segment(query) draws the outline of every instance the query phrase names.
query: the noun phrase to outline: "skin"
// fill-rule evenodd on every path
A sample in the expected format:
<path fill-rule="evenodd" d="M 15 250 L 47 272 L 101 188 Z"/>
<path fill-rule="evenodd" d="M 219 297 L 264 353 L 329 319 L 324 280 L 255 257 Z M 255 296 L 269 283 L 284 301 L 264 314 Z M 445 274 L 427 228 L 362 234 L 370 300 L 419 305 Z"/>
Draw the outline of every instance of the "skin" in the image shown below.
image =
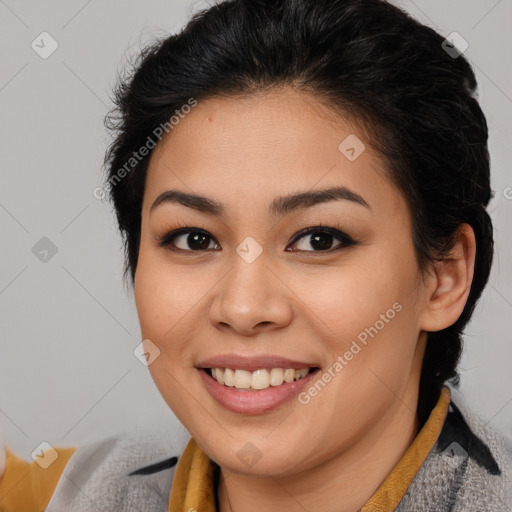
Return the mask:
<path fill-rule="evenodd" d="M 148 368 L 164 399 L 208 456 L 222 467 L 219 491 L 220 511 L 332 510 L 333 501 L 340 512 L 355 512 L 369 500 L 417 435 L 419 425 L 416 413 L 420 370 L 426 342 L 426 331 L 443 329 L 457 320 L 468 297 L 473 272 L 475 248 L 473 229 L 464 224 L 449 259 L 421 275 L 414 252 L 410 211 L 404 198 L 385 174 L 385 164 L 359 125 L 331 112 L 312 95 L 287 88 L 239 98 L 213 98 L 200 102 L 153 151 L 148 171 L 142 213 L 140 252 L 135 279 L 135 297 L 143 338 L 151 340 L 162 352 Z M 293 399 L 276 409 L 256 416 L 225 411 L 206 391 L 195 364 L 217 354 L 270 354 L 313 363 L 325 370 L 347 351 L 360 332 L 373 325 L 397 301 L 403 308 L 307 405 Z M 361 195 L 371 208 L 345 200 L 325 202 L 278 218 L 269 215 L 268 206 L 278 196 L 335 186 L 344 186 Z M 151 204 L 162 192 L 173 189 L 199 194 L 225 204 L 225 218 L 218 218 L 175 203 L 163 203 L 150 213 Z M 311 234 L 293 242 L 298 231 L 320 224 L 342 230 L 358 242 L 345 247 L 334 237 L 331 245 L 341 250 L 324 252 L 311 245 Z M 187 234 L 174 241 L 184 252 L 174 252 L 158 245 L 157 238 L 183 226 L 205 230 L 212 236 L 208 251 L 195 251 L 187 243 Z M 337 148 L 349 134 L 356 134 L 367 148 L 355 161 L 349 161 Z M 261 245 L 263 253 L 249 265 L 235 250 L 248 235 Z M 250 468 L 236 454 L 249 441 L 258 448 L 262 458 Z"/>

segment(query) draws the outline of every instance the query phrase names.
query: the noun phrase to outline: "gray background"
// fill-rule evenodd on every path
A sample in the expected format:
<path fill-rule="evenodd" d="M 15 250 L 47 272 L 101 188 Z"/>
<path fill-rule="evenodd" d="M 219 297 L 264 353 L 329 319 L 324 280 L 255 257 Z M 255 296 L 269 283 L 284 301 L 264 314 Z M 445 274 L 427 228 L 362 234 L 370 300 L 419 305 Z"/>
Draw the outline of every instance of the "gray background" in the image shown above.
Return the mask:
<path fill-rule="evenodd" d="M 7 446 L 25 458 L 44 440 L 58 446 L 72 446 L 128 428 L 140 428 L 166 422 L 179 430 L 179 424 L 159 394 L 147 370 L 131 353 L 141 340 L 132 293 L 123 287 L 121 243 L 109 205 L 93 196 L 93 191 L 101 182 L 101 164 L 108 141 L 102 120 L 110 105 L 109 94 L 116 80 L 116 73 L 144 42 L 180 28 L 194 11 L 208 4 L 186 0 L 110 1 L 88 0 L 59 1 L 0 0 L 0 105 L 2 122 L 0 128 L 1 160 L 0 216 L 1 230 L 0 273 L 1 354 L 0 363 L 0 427 Z M 469 42 L 468 55 L 479 80 L 479 98 L 489 121 L 494 197 L 490 207 L 495 225 L 496 255 L 491 279 L 467 332 L 462 368 L 462 389 L 475 410 L 512 439 L 512 391 L 510 319 L 512 315 L 512 187 L 511 160 L 512 68 L 509 53 L 512 46 L 512 0 L 405 0 L 397 3 L 446 36 L 455 30 Z M 46 30 L 60 45 L 52 55 L 44 60 L 30 46 Z M 35 245 L 46 236 L 58 250 L 43 263 L 32 251 Z"/>

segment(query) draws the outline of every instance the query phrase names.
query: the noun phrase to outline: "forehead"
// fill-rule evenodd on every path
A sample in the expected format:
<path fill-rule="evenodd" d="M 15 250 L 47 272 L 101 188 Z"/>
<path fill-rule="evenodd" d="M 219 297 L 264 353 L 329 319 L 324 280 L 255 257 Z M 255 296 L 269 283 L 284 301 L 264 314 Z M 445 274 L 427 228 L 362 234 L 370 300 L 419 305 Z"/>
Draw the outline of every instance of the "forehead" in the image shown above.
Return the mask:
<path fill-rule="evenodd" d="M 333 112 L 312 95 L 290 89 L 284 89 L 250 96 L 213 98 L 201 101 L 187 113 L 154 150 L 148 170 L 143 209 L 148 210 L 152 201 L 166 189 L 178 189 L 219 199 L 237 210 L 260 204 L 266 208 L 277 195 L 287 195 L 293 191 L 324 188 L 339 185 L 347 187 L 364 197 L 368 203 L 386 201 L 400 207 L 399 191 L 387 179 L 383 160 L 373 149 L 367 134 L 362 131 L 360 125 Z"/>

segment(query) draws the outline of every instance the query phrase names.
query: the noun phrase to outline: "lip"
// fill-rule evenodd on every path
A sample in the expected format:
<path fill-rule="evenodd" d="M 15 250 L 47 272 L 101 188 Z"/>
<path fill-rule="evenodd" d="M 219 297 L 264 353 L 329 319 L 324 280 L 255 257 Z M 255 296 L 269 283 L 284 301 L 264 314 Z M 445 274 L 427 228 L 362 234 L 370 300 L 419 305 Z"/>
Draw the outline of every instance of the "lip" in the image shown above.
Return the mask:
<path fill-rule="evenodd" d="M 278 356 L 268 354 L 264 354 L 256 356 L 248 356 L 233 354 L 222 354 L 202 361 L 195 366 L 200 369 L 213 368 L 221 368 L 240 369 L 250 371 L 255 371 L 261 369 L 281 368 L 285 369 L 288 368 L 298 370 L 306 368 L 320 367 L 320 364 L 294 360 Z"/>
<path fill-rule="evenodd" d="M 313 371 L 306 376 L 298 380 L 261 390 L 241 390 L 223 385 L 209 375 L 205 368 L 197 368 L 205 387 L 212 397 L 222 406 L 229 411 L 239 414 L 252 415 L 259 415 L 272 411 L 295 397 L 319 374 L 319 369 Z M 309 366 L 301 366 L 304 368 Z"/>

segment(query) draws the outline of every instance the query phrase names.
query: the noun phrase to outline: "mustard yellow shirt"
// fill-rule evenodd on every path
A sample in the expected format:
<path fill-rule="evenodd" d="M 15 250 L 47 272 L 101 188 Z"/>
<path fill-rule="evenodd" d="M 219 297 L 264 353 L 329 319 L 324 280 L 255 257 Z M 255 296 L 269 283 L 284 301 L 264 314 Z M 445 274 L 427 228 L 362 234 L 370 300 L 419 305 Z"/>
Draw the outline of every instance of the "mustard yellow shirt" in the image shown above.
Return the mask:
<path fill-rule="evenodd" d="M 6 465 L 4 474 L 0 480 L 0 512 L 44 512 L 54 492 L 66 464 L 76 448 L 55 448 L 59 457 L 45 470 L 35 462 L 28 463 L 6 448 Z M 375 493 L 360 512 L 393 512 L 403 497 L 412 481 L 435 444 L 445 420 L 450 402 L 450 390 L 445 386 L 441 392 L 438 402 L 418 434 L 405 453 Z M 170 495 L 168 512 L 187 511 L 193 508 L 199 512 L 216 512 L 215 465 L 201 449 L 193 438 L 191 438 L 177 464 Z"/>

